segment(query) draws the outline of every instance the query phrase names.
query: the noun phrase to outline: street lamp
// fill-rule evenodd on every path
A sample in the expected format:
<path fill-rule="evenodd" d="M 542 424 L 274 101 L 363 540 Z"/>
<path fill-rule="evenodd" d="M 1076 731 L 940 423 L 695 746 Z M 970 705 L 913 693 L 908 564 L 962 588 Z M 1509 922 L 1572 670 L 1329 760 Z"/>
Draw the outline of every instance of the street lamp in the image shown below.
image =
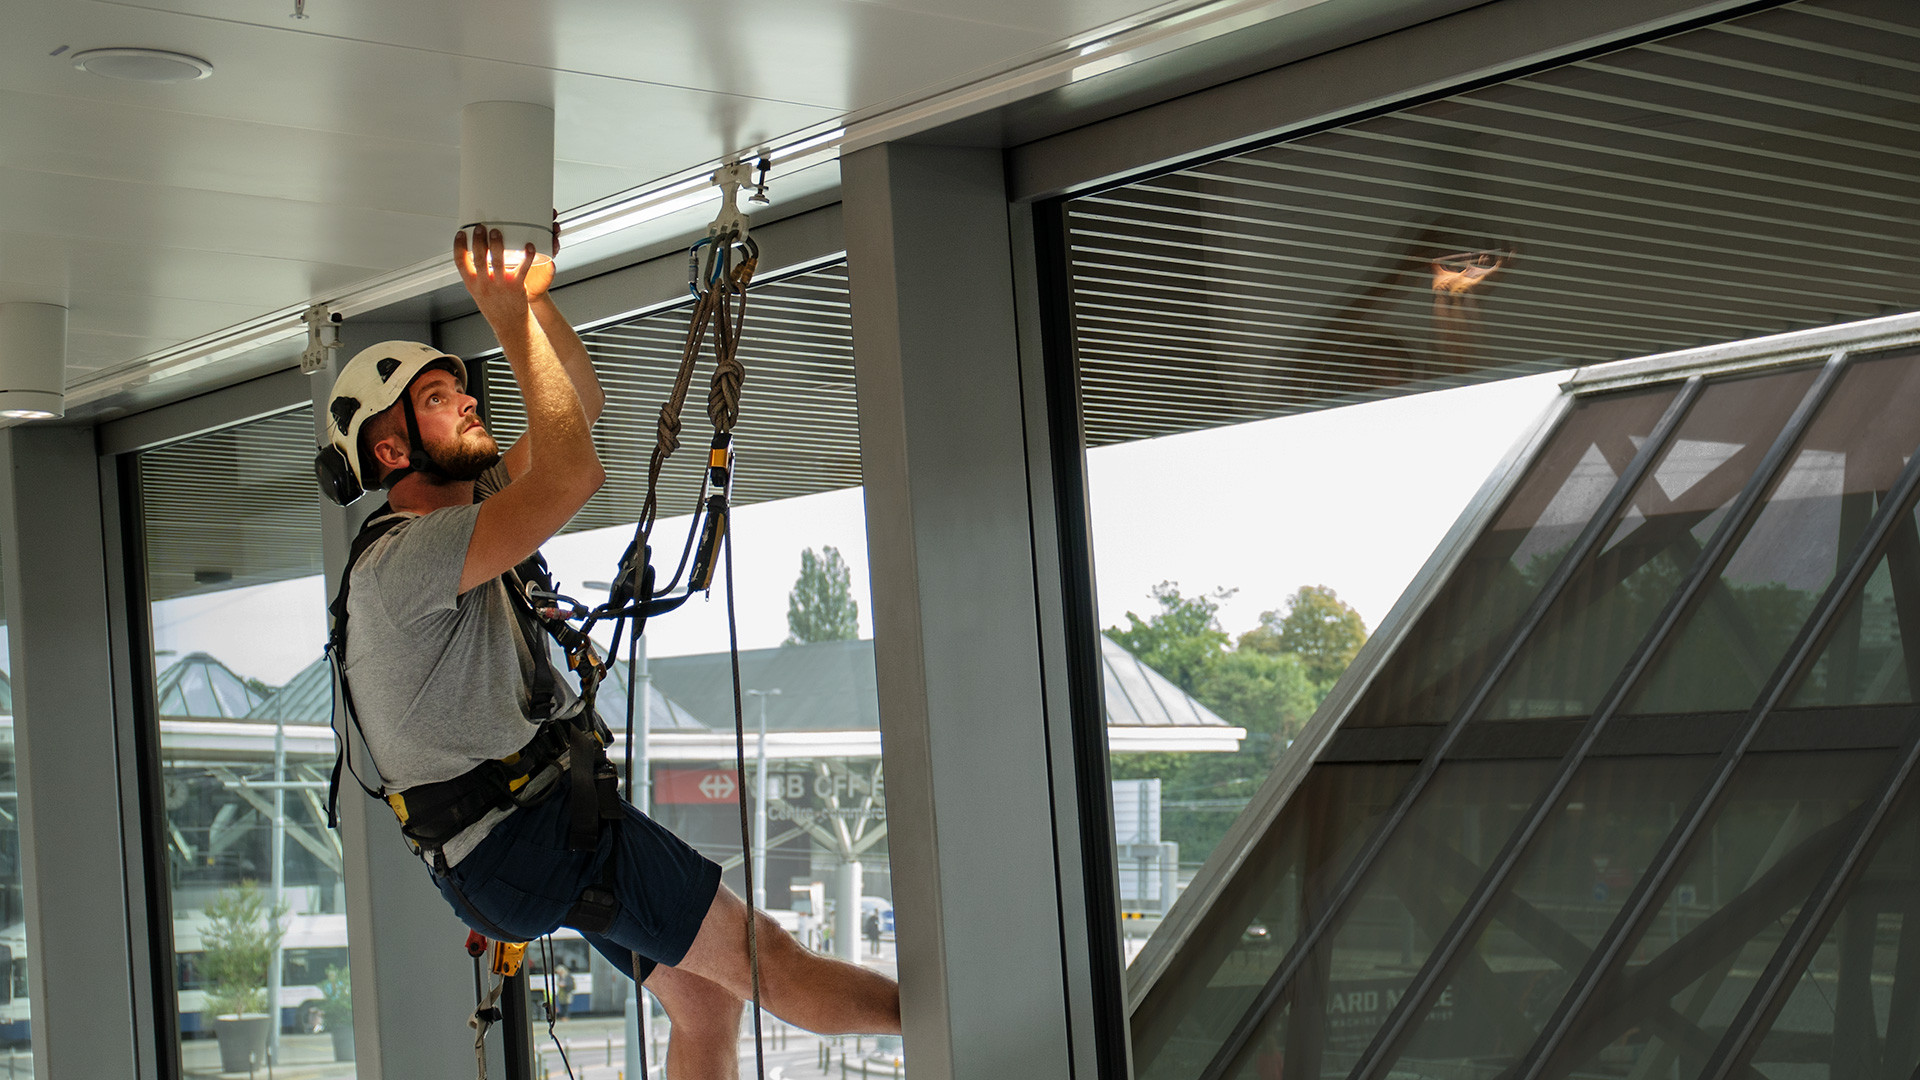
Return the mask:
<path fill-rule="evenodd" d="M 746 690 L 746 695 L 759 700 L 759 730 L 757 760 L 757 827 L 753 847 L 753 907 L 766 910 L 766 838 L 768 825 L 767 804 L 767 697 L 781 695 L 780 689 Z"/>

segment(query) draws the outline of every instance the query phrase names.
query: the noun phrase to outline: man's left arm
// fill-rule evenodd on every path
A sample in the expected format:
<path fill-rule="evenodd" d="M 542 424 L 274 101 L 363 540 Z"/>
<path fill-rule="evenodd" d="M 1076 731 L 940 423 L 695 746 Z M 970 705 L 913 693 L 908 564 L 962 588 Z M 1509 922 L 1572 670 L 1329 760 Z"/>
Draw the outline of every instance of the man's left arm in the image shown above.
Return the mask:
<path fill-rule="evenodd" d="M 592 425 L 603 412 L 604 395 L 586 347 L 544 287 L 537 290 L 530 285 L 529 309 L 548 341 L 578 395 L 588 424 Z M 523 474 L 530 461 L 530 446 L 523 434 L 502 457 L 510 478 Z"/>

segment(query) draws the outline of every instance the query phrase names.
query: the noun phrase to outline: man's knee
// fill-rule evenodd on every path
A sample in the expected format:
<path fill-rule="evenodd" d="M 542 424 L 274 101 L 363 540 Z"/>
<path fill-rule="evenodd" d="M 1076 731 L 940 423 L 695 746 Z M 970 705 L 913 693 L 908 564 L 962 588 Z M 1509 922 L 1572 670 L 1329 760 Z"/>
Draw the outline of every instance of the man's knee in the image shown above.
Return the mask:
<path fill-rule="evenodd" d="M 671 1022 L 676 1026 L 692 1030 L 713 1029 L 729 1033 L 736 1031 L 743 1011 L 743 1002 L 736 996 L 717 984 L 694 975 L 667 968 L 659 968 L 647 981 L 647 987 L 659 999 Z"/>

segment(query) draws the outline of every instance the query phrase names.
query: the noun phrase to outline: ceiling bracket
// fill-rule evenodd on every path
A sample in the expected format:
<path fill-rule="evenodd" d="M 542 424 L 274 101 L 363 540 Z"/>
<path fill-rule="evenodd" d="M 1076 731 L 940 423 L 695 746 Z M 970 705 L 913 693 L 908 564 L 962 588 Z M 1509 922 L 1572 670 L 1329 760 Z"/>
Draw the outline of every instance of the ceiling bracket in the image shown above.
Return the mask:
<path fill-rule="evenodd" d="M 302 374 L 313 375 L 326 366 L 331 352 L 340 348 L 339 331 L 342 315 L 332 310 L 324 302 L 310 305 L 300 317 L 307 327 L 308 343 L 301 356 L 300 367 Z"/>

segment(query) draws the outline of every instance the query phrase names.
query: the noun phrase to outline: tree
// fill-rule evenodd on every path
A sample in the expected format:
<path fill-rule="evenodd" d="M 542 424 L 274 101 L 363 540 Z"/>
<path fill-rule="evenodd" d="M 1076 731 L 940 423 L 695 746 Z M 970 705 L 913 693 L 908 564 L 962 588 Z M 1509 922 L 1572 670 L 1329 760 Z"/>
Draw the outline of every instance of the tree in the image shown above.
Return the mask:
<path fill-rule="evenodd" d="M 1145 621 L 1132 611 L 1127 612 L 1128 628 L 1110 627 L 1105 634 L 1185 692 L 1193 695 L 1203 669 L 1225 654 L 1231 637 L 1219 627 L 1216 618 L 1220 602 L 1232 596 L 1234 590 L 1224 589 L 1191 598 L 1183 596 L 1174 582 L 1163 581 L 1152 588 L 1152 596 L 1161 609 Z"/>
<path fill-rule="evenodd" d="M 267 1012 L 266 993 L 272 959 L 284 936 L 287 907 L 283 902 L 270 903 L 256 882 L 249 880 L 221 891 L 205 908 L 207 924 L 201 935 L 203 946 L 201 972 L 208 989 L 207 1009 L 215 1015 L 235 1015 Z"/>
<path fill-rule="evenodd" d="M 1273 655 L 1288 653 L 1300 656 L 1308 676 L 1323 693 L 1341 676 L 1368 635 L 1363 619 L 1352 607 L 1339 600 L 1334 590 L 1324 586 L 1304 586 L 1286 600 L 1285 611 L 1264 611 L 1259 626 L 1240 636 L 1239 649 Z"/>
<path fill-rule="evenodd" d="M 1292 654 L 1272 655 L 1254 651 L 1239 650 L 1225 654 L 1203 672 L 1193 695 L 1228 722 L 1249 732 L 1240 752 L 1253 754 L 1259 761 L 1261 772 L 1271 768 L 1314 712 L 1320 695 L 1307 673 L 1304 661 Z"/>
<path fill-rule="evenodd" d="M 785 644 L 806 644 L 857 639 L 858 609 L 852 593 L 850 571 L 835 546 L 824 546 L 818 556 L 811 547 L 802 551 L 800 573 L 789 595 L 788 621 L 790 634 Z"/>

